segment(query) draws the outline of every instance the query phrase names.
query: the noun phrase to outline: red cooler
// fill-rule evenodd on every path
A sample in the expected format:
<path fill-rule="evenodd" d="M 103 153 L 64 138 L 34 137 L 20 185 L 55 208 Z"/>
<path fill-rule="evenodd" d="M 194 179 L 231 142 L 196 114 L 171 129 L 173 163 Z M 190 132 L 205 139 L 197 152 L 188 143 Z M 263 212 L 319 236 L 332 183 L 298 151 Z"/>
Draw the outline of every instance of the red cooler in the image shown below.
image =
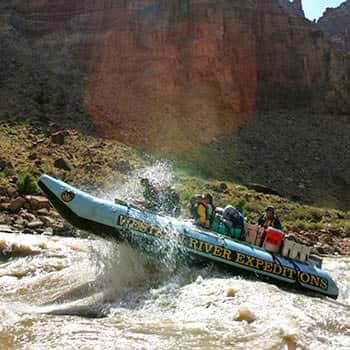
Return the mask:
<path fill-rule="evenodd" d="M 265 231 L 265 238 L 263 246 L 266 250 L 272 253 L 278 253 L 281 251 L 282 245 L 284 239 L 284 235 L 283 232 L 272 227 L 268 227 Z"/>

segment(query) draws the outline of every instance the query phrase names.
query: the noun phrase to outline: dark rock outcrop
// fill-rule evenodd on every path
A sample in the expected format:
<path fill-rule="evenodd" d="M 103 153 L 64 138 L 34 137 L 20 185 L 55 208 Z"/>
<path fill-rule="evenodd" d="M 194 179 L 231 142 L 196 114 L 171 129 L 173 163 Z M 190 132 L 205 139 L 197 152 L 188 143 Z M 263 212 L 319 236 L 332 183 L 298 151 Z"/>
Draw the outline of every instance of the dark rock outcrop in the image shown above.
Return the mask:
<path fill-rule="evenodd" d="M 280 196 L 280 193 L 274 189 L 271 188 L 260 184 L 254 183 L 248 183 L 246 184 L 245 184 L 248 189 L 251 189 L 261 193 L 267 194 L 276 195 Z"/>
<path fill-rule="evenodd" d="M 65 134 L 62 132 L 56 132 L 51 135 L 51 142 L 58 145 L 64 145 L 65 141 Z"/>
<path fill-rule="evenodd" d="M 305 17 L 305 15 L 302 4 L 302 0 L 291 0 L 293 1 L 287 0 L 278 0 L 279 4 L 287 10 L 290 14 L 299 16 L 304 17 Z"/>
<path fill-rule="evenodd" d="M 346 0 L 346 1 L 336 8 L 327 8 L 322 17 L 317 21 L 317 26 L 322 29 L 335 47 L 350 52 L 350 0 Z"/>
<path fill-rule="evenodd" d="M 59 169 L 61 169 L 67 171 L 71 171 L 73 168 L 71 164 L 68 159 L 67 159 L 63 157 L 56 159 L 54 162 L 54 166 Z"/>
<path fill-rule="evenodd" d="M 275 0 L 258 0 L 257 5 L 257 51 L 259 55 L 257 62 L 257 110 L 272 111 L 279 109 L 289 110 L 298 109 L 306 109 L 315 112 L 350 113 L 350 56 L 334 51 L 322 32 L 307 20 L 296 16 L 288 16 L 283 8 L 276 6 Z"/>

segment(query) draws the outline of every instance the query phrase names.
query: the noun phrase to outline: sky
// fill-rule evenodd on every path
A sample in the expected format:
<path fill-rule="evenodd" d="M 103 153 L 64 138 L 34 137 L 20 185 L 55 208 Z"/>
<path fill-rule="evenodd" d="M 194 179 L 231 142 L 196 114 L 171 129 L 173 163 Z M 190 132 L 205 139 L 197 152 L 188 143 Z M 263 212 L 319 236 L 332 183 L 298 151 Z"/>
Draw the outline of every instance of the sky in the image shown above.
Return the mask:
<path fill-rule="evenodd" d="M 318 19 L 323 14 L 324 10 L 328 7 L 337 7 L 342 3 L 346 1 L 344 0 L 302 0 L 304 10 L 305 14 L 308 19 L 313 20 L 314 18 Z"/>

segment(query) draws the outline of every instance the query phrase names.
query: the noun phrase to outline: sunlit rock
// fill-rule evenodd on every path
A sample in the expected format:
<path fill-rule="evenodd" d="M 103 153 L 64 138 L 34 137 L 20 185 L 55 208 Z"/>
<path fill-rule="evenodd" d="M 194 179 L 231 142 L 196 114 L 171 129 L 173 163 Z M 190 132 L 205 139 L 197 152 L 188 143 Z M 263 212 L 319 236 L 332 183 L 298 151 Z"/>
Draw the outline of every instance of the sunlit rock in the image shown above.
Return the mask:
<path fill-rule="evenodd" d="M 229 297 L 235 297 L 235 296 L 237 292 L 237 291 L 234 287 L 230 287 L 227 291 L 227 292 L 226 296 Z"/>
<path fill-rule="evenodd" d="M 250 323 L 256 320 L 256 317 L 253 312 L 250 311 L 247 307 L 243 306 L 240 306 L 238 310 L 236 315 L 234 316 L 234 320 L 237 321 L 245 321 L 249 323 Z"/>
<path fill-rule="evenodd" d="M 286 343 L 287 347 L 288 350 L 296 350 L 297 346 L 296 338 L 295 334 L 290 332 L 286 332 L 283 336 L 282 338 L 285 343 Z"/>
<path fill-rule="evenodd" d="M 204 280 L 202 276 L 199 275 L 196 280 L 196 284 L 202 284 Z"/>
<path fill-rule="evenodd" d="M 4 240 L 0 240 L 0 252 L 4 253 L 8 251 L 8 246 L 6 241 Z"/>

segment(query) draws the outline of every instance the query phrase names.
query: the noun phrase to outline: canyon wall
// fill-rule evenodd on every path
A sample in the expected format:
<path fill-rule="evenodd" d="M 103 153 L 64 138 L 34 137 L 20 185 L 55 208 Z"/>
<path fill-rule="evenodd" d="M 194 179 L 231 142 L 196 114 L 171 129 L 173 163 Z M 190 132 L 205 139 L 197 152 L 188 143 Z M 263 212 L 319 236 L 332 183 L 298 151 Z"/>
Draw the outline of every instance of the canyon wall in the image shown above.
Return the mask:
<path fill-rule="evenodd" d="M 89 116 L 100 134 L 148 149 L 184 150 L 193 146 L 208 143 L 220 136 L 229 135 L 254 117 L 257 111 L 265 111 L 306 109 L 313 112 L 350 113 L 350 56 L 333 49 L 321 30 L 303 17 L 301 1 L 285 4 L 283 0 L 220 0 L 102 0 L 98 2 L 90 0 L 31 0 L 19 1 L 3 0 L 1 11 L 7 15 L 2 17 L 3 35 L 11 37 L 7 46 L 2 43 L 6 58 L 2 67 L 17 65 L 16 72 L 6 69 L 0 72 L 0 77 L 12 90 L 2 94 L 4 100 L 0 104 L 0 112 L 9 109 L 8 114 L 25 112 L 35 105 L 41 110 L 41 116 L 65 114 L 74 120 L 76 113 Z M 21 76 L 21 88 L 17 89 L 18 60 L 27 77 Z M 10 111 L 8 96 L 15 95 L 11 105 L 17 108 Z M 31 82 L 38 80 L 40 84 L 31 87 Z"/>
<path fill-rule="evenodd" d="M 327 8 L 322 17 L 317 21 L 317 26 L 325 32 L 327 37 L 333 44 L 336 48 L 350 52 L 350 0 L 346 0 L 346 1 L 336 8 Z"/>
<path fill-rule="evenodd" d="M 286 0 L 278 0 L 279 4 L 287 10 L 290 14 L 299 16 L 304 17 L 305 17 L 305 14 L 303 9 L 302 0 L 292 0 L 294 1 Z"/>
<path fill-rule="evenodd" d="M 86 91 L 85 102 L 98 127 L 104 134 L 126 142 L 158 149 L 165 147 L 179 150 L 191 147 L 195 144 L 206 143 L 218 136 L 232 132 L 254 114 L 256 106 L 256 71 L 255 10 L 247 1 L 222 1 L 218 3 L 210 1 L 157 1 L 138 2 L 133 6 L 120 9 L 113 9 L 106 21 L 111 28 L 101 38 L 98 60 L 91 72 L 91 78 Z"/>

